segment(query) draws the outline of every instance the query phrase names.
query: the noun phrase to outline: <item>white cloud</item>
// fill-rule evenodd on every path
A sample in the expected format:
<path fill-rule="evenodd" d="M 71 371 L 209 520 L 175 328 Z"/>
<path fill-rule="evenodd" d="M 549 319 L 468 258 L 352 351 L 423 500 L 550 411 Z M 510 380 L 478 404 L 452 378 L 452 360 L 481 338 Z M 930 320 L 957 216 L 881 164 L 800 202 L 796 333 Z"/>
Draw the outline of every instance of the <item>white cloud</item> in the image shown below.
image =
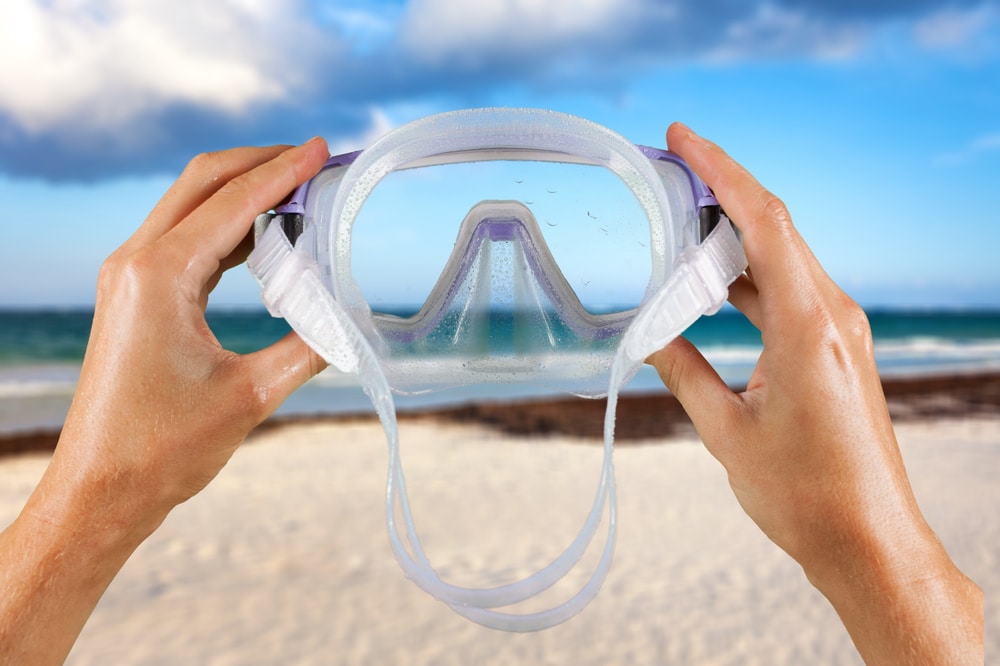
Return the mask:
<path fill-rule="evenodd" d="M 914 38 L 919 46 L 931 49 L 943 49 L 966 48 L 975 42 L 995 24 L 1000 16 L 995 7 L 988 5 L 983 5 L 970 9 L 961 9 L 947 8 L 936 12 L 918 21 L 913 28 Z"/>
<path fill-rule="evenodd" d="M 392 14 L 381 14 L 371 10 L 337 5 L 333 6 L 323 6 L 320 10 L 320 15 L 336 26 L 343 32 L 349 35 L 376 36 L 384 36 L 392 32 L 396 17 Z"/>
<path fill-rule="evenodd" d="M 979 136 L 957 150 L 939 155 L 934 160 L 935 165 L 949 167 L 966 165 L 990 154 L 1000 154 L 1000 132 L 994 132 Z"/>
<path fill-rule="evenodd" d="M 725 26 L 725 37 L 709 54 L 713 60 L 732 61 L 753 57 L 770 57 L 783 56 L 789 53 L 802 53 L 826 60 L 842 60 L 857 55 L 863 47 L 866 35 L 864 31 L 849 22 L 841 24 L 831 24 L 829 20 L 813 15 L 802 9 L 784 8 L 771 4 L 761 4 L 747 17 L 732 22 Z"/>
<path fill-rule="evenodd" d="M 4 0 L 0 5 L 0 63 L 7 63 L 0 79 L 0 111 L 31 135 L 68 123 L 86 129 L 109 129 L 170 104 L 185 104 L 237 115 L 253 104 L 277 101 L 299 83 L 282 48 L 270 48 L 269 44 L 302 44 L 311 40 L 307 25 L 289 25 L 289 6 L 279 0 L 236 0 L 151 2 L 59 0 L 43 3 L 32 0 Z M 290 41 L 288 31 L 298 36 Z"/>
<path fill-rule="evenodd" d="M 330 154 L 335 155 L 342 154 L 369 147 L 373 143 L 382 136 L 396 127 L 384 110 L 374 106 L 370 111 L 369 127 L 356 136 L 341 138 L 329 144 Z"/>
<path fill-rule="evenodd" d="M 967 37 L 977 44 L 972 50 L 984 53 L 1000 22 L 1000 0 L 961 0 L 947 10 L 902 8 L 896 0 L 848 3 L 783 0 L 406 0 L 0 0 L 0 171 L 58 179 L 98 179 L 135 170 L 146 173 L 182 164 L 191 153 L 234 144 L 279 141 L 307 132 L 324 133 L 344 148 L 362 147 L 391 126 L 388 117 L 406 120 L 405 105 L 425 106 L 429 112 L 459 102 L 468 105 L 493 96 L 506 85 L 523 85 L 539 91 L 569 90 L 598 91 L 619 90 L 636 75 L 660 68 L 703 62 L 852 58 L 864 53 L 887 25 L 909 45 L 958 50 Z"/>
<path fill-rule="evenodd" d="M 604 37 L 613 32 L 635 14 L 642 0 L 479 0 L 474 5 L 450 0 L 412 0 L 408 5 L 400 30 L 402 43 L 409 51 L 432 61 L 465 54 L 495 53 L 499 51 L 545 50 L 562 41 Z"/>

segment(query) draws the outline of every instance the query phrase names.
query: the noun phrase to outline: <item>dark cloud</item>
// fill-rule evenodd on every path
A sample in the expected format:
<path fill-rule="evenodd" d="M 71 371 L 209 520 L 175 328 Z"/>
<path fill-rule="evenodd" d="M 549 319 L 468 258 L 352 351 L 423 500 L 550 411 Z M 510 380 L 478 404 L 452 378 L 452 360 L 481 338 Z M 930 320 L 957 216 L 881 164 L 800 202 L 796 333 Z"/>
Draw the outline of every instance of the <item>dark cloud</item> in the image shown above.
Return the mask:
<path fill-rule="evenodd" d="M 91 181 L 122 176 L 178 171 L 196 153 L 235 145 L 301 141 L 318 132 L 334 140 L 363 133 L 375 106 L 430 99 L 475 100 L 507 85 L 543 88 L 605 89 L 623 85 L 639 69 L 701 61 L 721 61 L 752 58 L 823 58 L 857 51 L 873 28 L 886 21 L 915 20 L 946 9 L 999 8 L 1000 2 L 905 0 L 838 1 L 774 0 L 768 3 L 737 0 L 685 0 L 671 5 L 645 0 L 615 14 L 615 22 L 584 33 L 546 34 L 535 25 L 536 38 L 504 34 L 464 44 L 459 35 L 433 34 L 406 40 L 406 11 L 394 11 L 395 26 L 378 39 L 352 51 L 348 39 L 327 23 L 332 47 L 319 54 L 304 48 L 299 55 L 307 80 L 282 100 L 248 102 L 239 113 L 166 100 L 159 106 L 149 105 L 109 127 L 65 119 L 26 129 L 0 100 L 0 171 L 19 177 L 34 177 L 57 181 Z M 296 45 L 284 43 L 266 46 L 294 52 Z"/>
<path fill-rule="evenodd" d="M 883 19 L 888 17 L 901 18 L 919 16 L 935 11 L 950 9 L 970 9 L 996 4 L 989 0 L 895 0 L 827 0 L 823 1 L 805 0 L 778 0 L 776 5 L 806 11 L 817 16 L 859 19 Z"/>
<path fill-rule="evenodd" d="M 354 134 L 367 127 L 369 115 L 365 109 L 317 107 L 302 110 L 298 105 L 263 107 L 235 117 L 191 106 L 177 105 L 137 119 L 119 130 L 81 132 L 71 126 L 59 126 L 42 133 L 28 133 L 6 119 L 0 119 L 0 171 L 20 177 L 38 178 L 51 181 L 93 182 L 121 176 L 179 172 L 195 154 L 240 145 L 258 145 L 301 142 L 316 134 L 318 126 L 336 128 L 332 133 Z"/>

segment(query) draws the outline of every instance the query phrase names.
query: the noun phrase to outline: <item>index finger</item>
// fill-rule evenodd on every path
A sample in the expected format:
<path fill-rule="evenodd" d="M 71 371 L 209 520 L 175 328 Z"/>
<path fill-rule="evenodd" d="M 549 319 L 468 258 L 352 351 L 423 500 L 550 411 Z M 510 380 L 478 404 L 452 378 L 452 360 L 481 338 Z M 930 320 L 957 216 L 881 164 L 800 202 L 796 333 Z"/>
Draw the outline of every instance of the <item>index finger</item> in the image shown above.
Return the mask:
<path fill-rule="evenodd" d="M 668 130 L 667 136 L 669 148 L 679 154 L 713 191 L 723 208 L 743 234 L 745 251 L 763 302 L 773 298 L 797 300 L 799 305 L 807 309 L 811 300 L 810 288 L 817 277 L 825 275 L 803 239 L 794 226 L 787 209 L 781 200 L 765 188 L 744 168 L 713 143 L 702 138 L 683 125 L 675 122 Z"/>
<path fill-rule="evenodd" d="M 297 186 L 318 173 L 328 156 L 326 144 L 320 137 L 299 146 L 289 149 L 270 160 L 230 180 L 170 231 L 163 239 L 177 244 L 183 255 L 194 259 L 195 277 L 200 280 L 207 280 L 217 271 L 221 261 L 231 254 L 244 238 L 252 222 L 260 212 L 269 210 Z"/>
<path fill-rule="evenodd" d="M 232 179 L 274 158 L 291 147 L 282 145 L 263 147 L 247 147 L 235 148 L 215 153 L 203 153 L 192 160 L 152 210 L 144 222 L 127 242 L 134 246 L 142 246 L 153 242 L 169 231 Z"/>

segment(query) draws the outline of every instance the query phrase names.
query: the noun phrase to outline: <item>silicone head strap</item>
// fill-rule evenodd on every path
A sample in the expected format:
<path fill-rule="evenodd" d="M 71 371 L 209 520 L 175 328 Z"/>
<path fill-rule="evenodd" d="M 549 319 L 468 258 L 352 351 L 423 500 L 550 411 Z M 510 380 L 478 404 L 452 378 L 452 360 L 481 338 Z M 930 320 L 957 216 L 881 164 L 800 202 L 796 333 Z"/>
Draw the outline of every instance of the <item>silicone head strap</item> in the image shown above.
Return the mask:
<path fill-rule="evenodd" d="M 340 371 L 357 373 L 381 420 L 389 448 L 389 469 L 387 481 L 386 513 L 391 545 L 402 568 L 416 584 L 460 614 L 484 626 L 511 631 L 536 631 L 569 620 L 595 597 L 611 566 L 617 528 L 616 497 L 613 466 L 614 424 L 618 393 L 643 357 L 682 324 L 676 318 L 658 319 L 659 307 L 680 311 L 663 301 L 690 286 L 690 276 L 714 275 L 716 284 L 741 268 L 733 247 L 740 247 L 730 224 L 720 224 L 703 246 L 684 259 L 683 266 L 694 267 L 680 273 L 682 283 L 669 282 L 634 322 L 612 364 L 604 427 L 604 454 L 599 486 L 594 503 L 578 536 L 554 562 L 524 580 L 491 589 L 471 589 L 448 584 L 437 575 L 423 551 L 409 505 L 399 448 L 398 430 L 392 394 L 375 352 L 344 310 L 314 276 L 315 264 L 293 250 L 279 225 L 271 225 L 248 261 L 252 272 L 262 281 L 264 301 L 275 316 L 285 316 L 296 331 Z M 493 609 L 529 599 L 548 589 L 572 570 L 592 541 L 607 508 L 607 535 L 600 561 L 583 587 L 572 598 L 541 612 L 525 614 L 504 613 Z M 683 316 L 697 318 L 701 309 L 700 301 L 681 297 Z M 398 505 L 410 550 L 404 545 L 395 516 Z"/>
<path fill-rule="evenodd" d="M 594 598 L 610 568 L 616 533 L 616 506 L 612 458 L 612 448 L 615 406 L 620 379 L 609 397 L 606 415 L 604 457 L 599 486 L 593 506 L 579 534 L 562 555 L 542 570 L 520 581 L 496 588 L 482 590 L 451 585 L 440 579 L 425 555 L 412 518 L 399 451 L 398 429 L 392 393 L 374 350 L 345 311 L 332 297 L 315 275 L 315 263 L 291 246 L 280 224 L 271 224 L 267 229 L 248 260 L 249 269 L 263 285 L 262 296 L 272 314 L 285 317 L 293 328 L 330 363 L 340 371 L 357 374 L 382 423 L 389 448 L 389 469 L 387 481 L 386 513 L 391 545 L 398 560 L 408 577 L 433 596 L 447 604 L 458 613 L 484 626 L 511 631 L 536 631 L 569 620 Z M 545 611 L 527 614 L 504 613 L 492 609 L 529 599 L 546 590 L 562 578 L 574 567 L 593 539 L 606 508 L 608 512 L 608 532 L 600 562 L 583 588 L 570 599 Z M 397 504 L 403 517 L 406 538 L 413 551 L 412 555 L 401 540 L 395 514 Z"/>

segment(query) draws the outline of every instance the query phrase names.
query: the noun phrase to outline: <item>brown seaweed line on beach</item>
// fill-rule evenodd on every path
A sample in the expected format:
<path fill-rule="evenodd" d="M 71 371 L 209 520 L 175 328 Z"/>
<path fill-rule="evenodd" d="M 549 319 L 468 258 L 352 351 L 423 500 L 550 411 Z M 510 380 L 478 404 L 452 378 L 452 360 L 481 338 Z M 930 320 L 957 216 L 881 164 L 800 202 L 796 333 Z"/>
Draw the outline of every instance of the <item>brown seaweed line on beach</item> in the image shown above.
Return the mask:
<path fill-rule="evenodd" d="M 598 440 L 602 431 L 606 401 L 567 397 L 523 401 L 473 403 L 398 414 L 401 421 L 429 421 L 482 424 L 512 435 L 556 435 Z M 883 385 L 892 417 L 896 422 L 925 419 L 1000 416 L 1000 372 L 945 376 L 885 379 Z M 616 422 L 616 443 L 662 439 L 693 432 L 693 426 L 676 399 L 667 393 L 625 395 L 620 398 Z M 59 438 L 59 430 L 0 435 L 0 456 L 53 450 Z M 375 421 L 372 412 L 315 416 L 274 417 L 259 426 L 255 432 L 262 432 L 294 424 L 364 420 Z"/>

